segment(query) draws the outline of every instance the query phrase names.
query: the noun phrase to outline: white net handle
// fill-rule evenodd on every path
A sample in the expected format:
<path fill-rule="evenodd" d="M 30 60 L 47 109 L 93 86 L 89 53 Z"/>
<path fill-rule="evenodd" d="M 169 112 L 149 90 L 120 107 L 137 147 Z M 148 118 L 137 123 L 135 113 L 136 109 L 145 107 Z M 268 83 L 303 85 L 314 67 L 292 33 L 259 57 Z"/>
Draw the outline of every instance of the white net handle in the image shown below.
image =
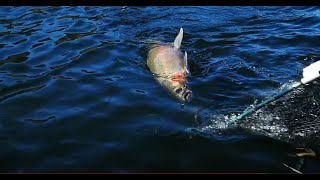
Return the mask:
<path fill-rule="evenodd" d="M 320 77 L 320 60 L 310 65 L 303 69 L 303 78 L 301 79 L 301 83 L 306 84 Z"/>

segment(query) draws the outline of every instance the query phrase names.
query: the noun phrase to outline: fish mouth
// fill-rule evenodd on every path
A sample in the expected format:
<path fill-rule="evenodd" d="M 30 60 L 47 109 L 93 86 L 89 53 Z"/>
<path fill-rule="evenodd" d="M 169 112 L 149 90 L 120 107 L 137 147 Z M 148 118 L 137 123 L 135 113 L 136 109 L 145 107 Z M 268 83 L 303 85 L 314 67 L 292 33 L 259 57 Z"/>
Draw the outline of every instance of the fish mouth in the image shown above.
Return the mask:
<path fill-rule="evenodd" d="M 183 97 L 184 101 L 189 102 L 191 101 L 192 97 L 192 91 L 188 90 L 185 90 L 184 95 L 183 93 Z"/>

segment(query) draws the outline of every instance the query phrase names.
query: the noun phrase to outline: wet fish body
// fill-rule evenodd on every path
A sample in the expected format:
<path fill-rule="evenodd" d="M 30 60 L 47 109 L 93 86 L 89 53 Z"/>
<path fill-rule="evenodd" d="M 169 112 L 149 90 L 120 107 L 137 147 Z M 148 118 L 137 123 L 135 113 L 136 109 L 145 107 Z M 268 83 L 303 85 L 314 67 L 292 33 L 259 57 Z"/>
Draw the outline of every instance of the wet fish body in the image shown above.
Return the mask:
<path fill-rule="evenodd" d="M 149 51 L 147 61 L 147 65 L 150 70 L 153 74 L 155 78 L 159 83 L 161 85 L 177 98 L 182 102 L 191 102 L 192 91 L 188 89 L 187 82 L 187 76 L 189 73 L 188 69 L 187 56 L 186 52 L 183 54 L 180 49 L 181 44 L 183 36 L 183 31 L 182 27 L 173 44 L 174 45 L 168 44 L 157 45 Z"/>

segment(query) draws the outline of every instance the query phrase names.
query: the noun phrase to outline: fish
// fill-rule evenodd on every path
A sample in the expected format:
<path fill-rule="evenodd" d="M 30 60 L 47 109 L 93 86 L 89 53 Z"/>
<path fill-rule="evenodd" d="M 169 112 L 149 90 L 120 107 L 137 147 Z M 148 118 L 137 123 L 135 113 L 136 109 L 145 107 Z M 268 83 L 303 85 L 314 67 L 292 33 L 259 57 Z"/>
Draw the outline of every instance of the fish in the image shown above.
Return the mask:
<path fill-rule="evenodd" d="M 183 28 L 181 28 L 173 43 L 162 44 L 158 44 L 154 45 L 148 53 L 147 61 L 147 65 L 149 69 L 152 73 L 154 77 L 163 88 L 165 89 L 182 103 L 187 102 L 191 102 L 192 96 L 192 92 L 188 84 L 187 76 L 190 74 L 188 66 L 187 52 L 182 53 L 181 49 L 180 49 L 183 37 Z"/>

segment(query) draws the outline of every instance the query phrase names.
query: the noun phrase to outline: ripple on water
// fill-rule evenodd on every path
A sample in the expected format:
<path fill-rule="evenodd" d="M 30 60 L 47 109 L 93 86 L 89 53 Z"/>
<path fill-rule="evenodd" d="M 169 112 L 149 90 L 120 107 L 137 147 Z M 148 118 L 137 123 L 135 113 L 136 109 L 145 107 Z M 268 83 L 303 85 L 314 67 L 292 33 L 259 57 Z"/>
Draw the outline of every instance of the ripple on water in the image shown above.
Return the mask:
<path fill-rule="evenodd" d="M 315 146 L 317 129 L 319 92 L 316 85 L 308 86 L 309 90 L 296 92 L 296 96 L 290 96 L 259 111 L 235 126 L 229 123 L 233 116 L 278 90 L 280 86 L 292 80 L 299 79 L 302 68 L 311 63 L 318 60 L 319 8 L 315 7 L 102 7 L 74 6 L 70 7 L 0 7 L 0 93 L 1 119 L 0 124 L 2 144 L 0 169 L 6 172 L 183 172 L 228 172 L 235 169 L 242 172 L 284 172 L 281 168 L 283 156 L 290 147 L 283 140 L 295 145 Z M 179 27 L 183 27 L 185 32 L 181 50 L 188 52 L 188 61 L 191 73 L 188 79 L 194 94 L 192 103 L 186 103 L 182 111 L 180 103 L 170 96 L 156 81 L 146 66 L 147 47 L 151 41 L 173 42 Z"/>

